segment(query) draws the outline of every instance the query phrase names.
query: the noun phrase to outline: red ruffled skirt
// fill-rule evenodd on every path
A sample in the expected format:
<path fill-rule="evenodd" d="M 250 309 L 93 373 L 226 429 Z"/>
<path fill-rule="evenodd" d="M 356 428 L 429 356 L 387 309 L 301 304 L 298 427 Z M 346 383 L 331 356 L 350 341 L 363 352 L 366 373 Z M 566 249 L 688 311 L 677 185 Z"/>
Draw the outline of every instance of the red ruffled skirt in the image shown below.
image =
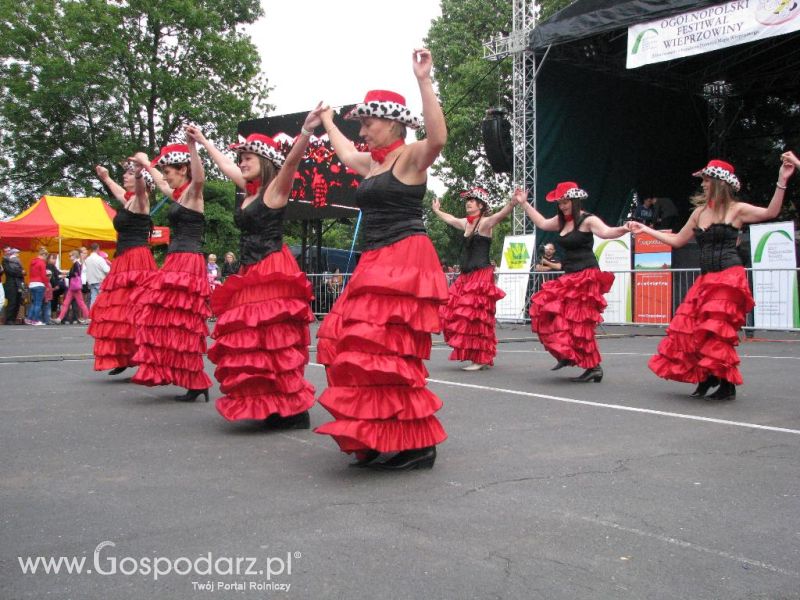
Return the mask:
<path fill-rule="evenodd" d="M 243 267 L 239 274 L 231 276 L 212 294 L 212 311 L 218 318 L 212 337 L 216 340 L 208 354 L 210 360 L 217 365 L 215 375 L 225 396 L 216 400 L 217 411 L 229 421 L 248 419 L 264 419 L 273 413 L 285 417 L 304 412 L 314 404 L 314 388 L 304 377 L 304 371 L 309 359 L 309 324 L 314 318 L 309 305 L 313 297 L 310 283 L 285 244 L 280 251 L 272 253 L 256 264 Z"/>
<path fill-rule="evenodd" d="M 545 349 L 558 360 L 568 360 L 580 367 L 587 369 L 595 367 L 600 364 L 601 358 L 595 337 L 595 331 L 598 324 L 602 322 L 602 313 L 607 305 L 603 295 L 609 291 L 614 281 L 613 273 L 601 271 L 596 267 L 562 275 L 556 279 L 545 282 L 537 293 L 531 297 L 530 313 L 532 331 L 538 334 L 539 338 Z"/>
<path fill-rule="evenodd" d="M 142 308 L 130 301 L 137 288 L 143 285 L 158 270 L 149 247 L 143 246 L 129 249 L 121 254 L 112 262 L 111 269 L 101 286 L 101 292 L 97 297 L 91 309 L 91 320 L 87 333 L 95 338 L 94 347 L 95 362 L 94 369 L 99 371 L 134 365 L 133 357 L 135 353 L 135 318 Z"/>
<path fill-rule="evenodd" d="M 210 314 L 208 305 L 209 293 L 205 262 L 202 254 L 179 252 L 168 254 L 162 268 L 151 276 L 133 295 L 133 301 L 141 304 L 136 321 L 137 327 L 135 341 L 137 348 L 133 359 L 140 367 L 132 379 L 134 383 L 152 386 L 173 384 L 189 389 L 205 389 L 210 387 L 211 381 L 204 371 L 203 355 L 206 351 L 206 339 L 208 335 L 207 319 Z"/>
<path fill-rule="evenodd" d="M 649 367 L 658 377 L 690 383 L 698 383 L 713 375 L 739 386 L 743 381 L 738 367 L 740 360 L 735 348 L 739 344 L 738 331 L 745 324 L 746 315 L 755 305 L 743 266 L 736 266 L 717 272 L 706 273 L 697 278 L 677 310 L 666 331 L 667 335 L 660 343 L 656 354 L 649 360 Z"/>
<path fill-rule="evenodd" d="M 434 413 L 442 407 L 442 401 L 426 387 L 427 370 L 422 361 L 430 357 L 432 333 L 440 331 L 439 309 L 448 299 L 446 280 L 434 247 L 426 235 L 414 235 L 390 245 L 363 253 L 350 281 L 318 331 L 318 360 L 326 366 L 329 385 L 318 400 L 336 419 L 317 428 L 316 433 L 331 435 L 344 453 L 361 452 L 372 449 L 383 453 L 434 446 L 448 437 Z"/>
<path fill-rule="evenodd" d="M 505 297 L 505 293 L 495 285 L 494 268 L 490 266 L 460 275 L 450 288 L 448 304 L 440 309 L 440 315 L 445 342 L 454 349 L 448 359 L 458 361 L 471 361 L 475 363 L 493 365 L 493 360 L 496 354 L 495 312 L 496 302 Z"/>

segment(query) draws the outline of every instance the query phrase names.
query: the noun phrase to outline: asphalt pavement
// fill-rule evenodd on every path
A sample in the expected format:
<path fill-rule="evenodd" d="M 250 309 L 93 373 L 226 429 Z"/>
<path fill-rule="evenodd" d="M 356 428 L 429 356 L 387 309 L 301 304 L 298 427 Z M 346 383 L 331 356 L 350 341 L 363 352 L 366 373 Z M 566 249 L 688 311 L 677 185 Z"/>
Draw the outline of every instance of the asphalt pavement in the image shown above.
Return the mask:
<path fill-rule="evenodd" d="M 308 431 L 266 432 L 257 423 L 228 423 L 214 410 L 215 386 L 211 403 L 184 404 L 172 401 L 178 387 L 146 388 L 129 383 L 130 371 L 116 377 L 92 370 L 91 343 L 84 326 L 0 326 L 0 599 L 182 599 L 187 598 L 418 599 L 798 599 L 800 589 L 800 334 L 759 332 L 740 346 L 744 383 L 734 401 L 718 402 L 688 398 L 693 386 L 658 379 L 645 367 L 663 332 L 659 328 L 604 327 L 600 341 L 605 376 L 601 383 L 571 383 L 579 368 L 549 371 L 554 362 L 525 325 L 500 325 L 497 364 L 492 370 L 463 373 L 439 340 L 429 364 L 431 387 L 445 402 L 439 416 L 449 435 L 432 470 L 394 473 L 352 469 L 331 438 Z M 312 362 L 306 374 L 319 393 L 325 387 L 324 368 Z M 312 427 L 330 419 L 322 406 L 311 410 Z"/>

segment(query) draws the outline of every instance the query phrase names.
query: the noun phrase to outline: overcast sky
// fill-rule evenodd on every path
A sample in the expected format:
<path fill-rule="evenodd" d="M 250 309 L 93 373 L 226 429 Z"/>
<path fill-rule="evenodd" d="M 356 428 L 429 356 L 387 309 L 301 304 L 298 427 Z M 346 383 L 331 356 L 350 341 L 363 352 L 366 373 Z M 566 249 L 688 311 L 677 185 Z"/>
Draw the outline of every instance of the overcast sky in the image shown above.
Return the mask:
<path fill-rule="evenodd" d="M 440 16 L 439 0 L 349 0 L 341 2 L 329 0 L 261 0 L 265 16 L 247 30 L 261 53 L 263 71 L 274 88 L 269 98 L 276 107 L 275 115 L 310 110 L 321 99 L 334 106 L 360 102 L 368 89 L 389 89 L 405 95 L 410 108 L 421 114 L 418 90 L 412 71 L 412 49 L 421 46 L 433 18 Z"/>

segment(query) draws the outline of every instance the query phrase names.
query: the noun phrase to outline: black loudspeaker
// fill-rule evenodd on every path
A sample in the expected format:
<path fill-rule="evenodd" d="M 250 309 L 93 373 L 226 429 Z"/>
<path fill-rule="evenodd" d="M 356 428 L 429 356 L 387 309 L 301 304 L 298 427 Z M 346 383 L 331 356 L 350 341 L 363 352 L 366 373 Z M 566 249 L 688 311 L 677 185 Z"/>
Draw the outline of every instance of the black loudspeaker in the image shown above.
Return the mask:
<path fill-rule="evenodd" d="M 511 132 L 511 126 L 505 116 L 505 111 L 501 109 L 489 109 L 482 123 L 482 137 L 487 158 L 493 171 L 497 173 L 506 173 L 513 171 L 513 148 Z"/>

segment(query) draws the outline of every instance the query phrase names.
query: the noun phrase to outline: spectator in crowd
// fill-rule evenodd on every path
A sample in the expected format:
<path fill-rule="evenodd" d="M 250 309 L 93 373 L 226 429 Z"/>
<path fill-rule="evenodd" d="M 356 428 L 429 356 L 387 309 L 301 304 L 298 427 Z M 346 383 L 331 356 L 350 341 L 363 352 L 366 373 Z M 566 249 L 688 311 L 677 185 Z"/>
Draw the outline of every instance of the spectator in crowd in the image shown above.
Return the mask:
<path fill-rule="evenodd" d="M 652 226 L 655 222 L 656 214 L 655 206 L 656 198 L 650 197 L 645 199 L 636 207 L 632 220 L 642 223 L 648 226 Z"/>
<path fill-rule="evenodd" d="M 224 261 L 221 268 L 221 277 L 223 282 L 230 276 L 238 273 L 240 265 L 234 253 L 229 251 L 225 253 Z"/>
<path fill-rule="evenodd" d="M 207 265 L 207 278 L 211 292 L 213 292 L 216 286 L 220 284 L 220 270 L 217 261 L 217 256 L 211 252 L 208 256 Z"/>
<path fill-rule="evenodd" d="M 49 285 L 49 278 L 46 269 L 46 260 L 48 253 L 47 248 L 40 248 L 38 255 L 31 260 L 30 267 L 29 286 L 31 297 L 31 301 L 26 316 L 25 323 L 29 325 L 39 326 L 45 324 L 42 310 L 46 289 Z"/>
<path fill-rule="evenodd" d="M 74 299 L 82 313 L 82 318 L 78 319 L 79 323 L 86 323 L 89 316 L 89 311 L 82 297 L 82 276 L 83 266 L 81 263 L 81 253 L 77 250 L 70 251 L 70 258 L 73 263 L 68 275 L 68 286 L 66 296 L 63 302 L 59 316 L 52 321 L 56 323 L 61 323 L 67 315 L 71 303 Z"/>
<path fill-rule="evenodd" d="M 91 252 L 86 258 L 84 262 L 84 268 L 86 276 L 86 282 L 89 287 L 90 298 L 89 303 L 90 309 L 100 291 L 101 284 L 110 271 L 110 266 L 109 262 L 99 254 L 100 249 L 98 243 L 91 243 Z"/>
<path fill-rule="evenodd" d="M 5 325 L 15 325 L 20 307 L 23 300 L 25 289 L 24 278 L 25 272 L 19 259 L 19 250 L 15 248 L 7 247 L 4 252 L 2 266 L 5 277 L 4 288 L 4 292 L 7 300 L 7 304 L 5 314 Z"/>
<path fill-rule="evenodd" d="M 540 254 L 538 263 L 535 265 L 534 270 L 542 272 L 555 271 L 559 271 L 562 269 L 561 260 L 557 255 L 555 245 L 552 243 L 547 243 L 542 247 L 542 251 Z"/>
<path fill-rule="evenodd" d="M 45 296 L 45 301 L 43 305 L 43 322 L 48 325 L 53 324 L 50 316 L 54 313 L 58 314 L 58 300 L 65 290 L 65 286 L 62 287 L 62 278 L 60 270 L 56 264 L 58 254 L 48 254 L 45 268 L 49 282 L 49 289 L 46 289 Z"/>

